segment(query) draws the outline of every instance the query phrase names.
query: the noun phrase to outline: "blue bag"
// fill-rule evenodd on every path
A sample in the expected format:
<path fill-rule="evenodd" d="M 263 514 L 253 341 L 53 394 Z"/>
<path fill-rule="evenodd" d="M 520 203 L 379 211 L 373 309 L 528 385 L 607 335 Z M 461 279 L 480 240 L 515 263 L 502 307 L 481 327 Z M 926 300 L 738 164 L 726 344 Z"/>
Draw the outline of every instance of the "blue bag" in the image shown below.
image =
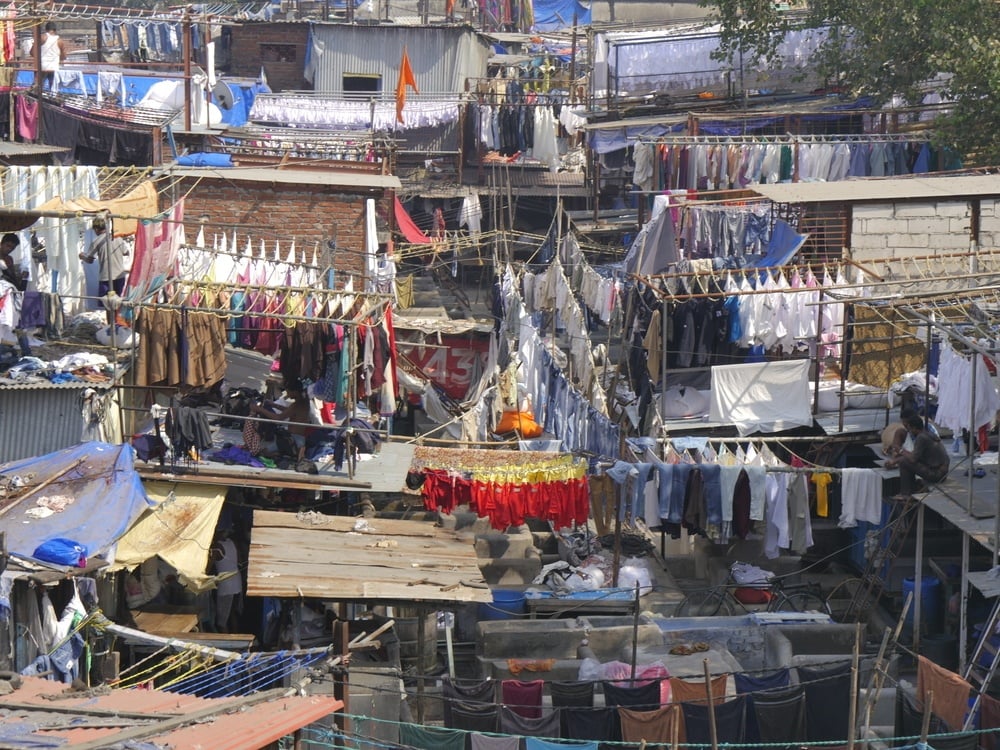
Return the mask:
<path fill-rule="evenodd" d="M 36 548 L 32 555 L 36 560 L 72 567 L 87 567 L 87 548 L 75 541 L 63 538 L 54 538 L 45 541 Z"/>

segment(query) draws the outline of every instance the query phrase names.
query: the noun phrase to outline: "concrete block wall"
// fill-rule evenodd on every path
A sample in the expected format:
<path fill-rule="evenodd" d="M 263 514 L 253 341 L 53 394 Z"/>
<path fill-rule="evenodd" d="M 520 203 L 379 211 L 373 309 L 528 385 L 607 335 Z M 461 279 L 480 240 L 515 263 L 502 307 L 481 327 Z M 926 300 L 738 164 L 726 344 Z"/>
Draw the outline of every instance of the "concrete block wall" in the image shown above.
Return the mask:
<path fill-rule="evenodd" d="M 1000 248 L 1000 201 L 988 201 L 984 200 L 981 204 L 980 213 L 980 246 L 984 249 L 993 249 Z"/>
<path fill-rule="evenodd" d="M 299 260 L 311 263 L 318 247 L 321 251 L 329 239 L 336 238 L 337 250 L 334 256 L 334 265 L 337 272 L 359 274 L 363 273 L 364 243 L 364 205 L 367 195 L 347 193 L 325 186 L 284 185 L 279 183 L 242 182 L 225 179 L 184 179 L 176 187 L 177 194 L 185 196 L 185 229 L 187 237 L 194 239 L 197 233 L 199 216 L 207 216 L 206 238 L 210 241 L 212 233 L 226 231 L 229 235 L 235 229 L 241 250 L 248 234 L 258 243 L 263 237 L 267 251 L 272 252 L 276 239 L 284 253 L 291 241 L 295 240 Z M 376 210 L 384 216 L 387 212 L 387 205 L 380 202 Z"/>
<path fill-rule="evenodd" d="M 904 259 L 909 257 L 947 254 L 969 250 L 972 209 L 967 201 L 920 201 L 877 204 L 861 204 L 854 206 L 852 211 L 851 244 L 853 258 L 859 262 L 884 258 Z M 996 208 L 993 201 L 984 201 L 982 213 L 984 218 L 988 207 L 990 220 L 989 241 L 993 241 L 994 233 L 1000 241 L 1000 217 L 995 216 Z"/>

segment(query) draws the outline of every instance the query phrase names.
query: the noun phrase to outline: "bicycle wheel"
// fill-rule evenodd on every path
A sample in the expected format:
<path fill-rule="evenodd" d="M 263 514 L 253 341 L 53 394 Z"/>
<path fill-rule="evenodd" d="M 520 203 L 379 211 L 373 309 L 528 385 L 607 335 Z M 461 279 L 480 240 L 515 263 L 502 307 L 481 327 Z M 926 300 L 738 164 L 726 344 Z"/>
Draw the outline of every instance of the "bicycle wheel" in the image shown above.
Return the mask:
<path fill-rule="evenodd" d="M 781 612 L 815 612 L 830 615 L 831 611 L 825 599 L 818 595 L 808 592 L 796 592 L 789 594 L 782 594 L 774 607 L 772 611 Z"/>
<path fill-rule="evenodd" d="M 691 591 L 678 606 L 674 613 L 673 617 L 702 617 L 733 614 L 733 602 L 726 590 L 714 589 Z"/>

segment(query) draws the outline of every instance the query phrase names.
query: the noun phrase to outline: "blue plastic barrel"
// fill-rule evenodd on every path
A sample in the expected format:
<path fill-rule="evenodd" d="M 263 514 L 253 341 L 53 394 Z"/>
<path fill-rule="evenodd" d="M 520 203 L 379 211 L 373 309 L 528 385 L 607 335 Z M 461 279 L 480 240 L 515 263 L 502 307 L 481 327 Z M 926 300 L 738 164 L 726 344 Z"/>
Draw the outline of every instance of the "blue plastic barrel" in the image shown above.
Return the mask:
<path fill-rule="evenodd" d="M 940 580 L 932 576 L 923 576 L 921 583 L 920 602 L 921 632 L 925 634 L 938 634 L 943 630 L 944 618 L 944 612 L 942 604 L 942 589 Z M 903 626 L 912 632 L 917 594 L 915 590 L 915 580 L 911 577 L 903 579 L 903 594 L 904 602 L 909 593 L 914 595 Z"/>

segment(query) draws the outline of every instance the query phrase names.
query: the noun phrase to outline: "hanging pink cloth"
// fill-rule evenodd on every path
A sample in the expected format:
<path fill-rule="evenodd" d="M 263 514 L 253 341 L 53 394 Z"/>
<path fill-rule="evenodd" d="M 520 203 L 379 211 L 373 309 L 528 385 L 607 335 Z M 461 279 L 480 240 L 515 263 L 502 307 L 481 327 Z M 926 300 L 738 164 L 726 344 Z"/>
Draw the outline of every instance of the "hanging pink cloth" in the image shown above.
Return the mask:
<path fill-rule="evenodd" d="M 17 132 L 20 137 L 27 141 L 33 141 L 37 138 L 39 110 L 38 102 L 26 95 L 15 96 L 16 106 L 16 118 Z"/>
<path fill-rule="evenodd" d="M 403 206 L 398 197 L 394 197 L 394 210 L 397 226 L 407 241 L 416 244 L 426 244 L 431 242 L 431 239 L 421 231 L 414 222 Z"/>
<path fill-rule="evenodd" d="M 165 219 L 140 220 L 136 231 L 135 256 L 128 280 L 128 289 L 138 291 L 137 296 L 141 297 L 160 287 L 167 278 L 175 273 L 178 247 L 183 238 L 184 202 L 182 198 L 170 208 Z"/>

